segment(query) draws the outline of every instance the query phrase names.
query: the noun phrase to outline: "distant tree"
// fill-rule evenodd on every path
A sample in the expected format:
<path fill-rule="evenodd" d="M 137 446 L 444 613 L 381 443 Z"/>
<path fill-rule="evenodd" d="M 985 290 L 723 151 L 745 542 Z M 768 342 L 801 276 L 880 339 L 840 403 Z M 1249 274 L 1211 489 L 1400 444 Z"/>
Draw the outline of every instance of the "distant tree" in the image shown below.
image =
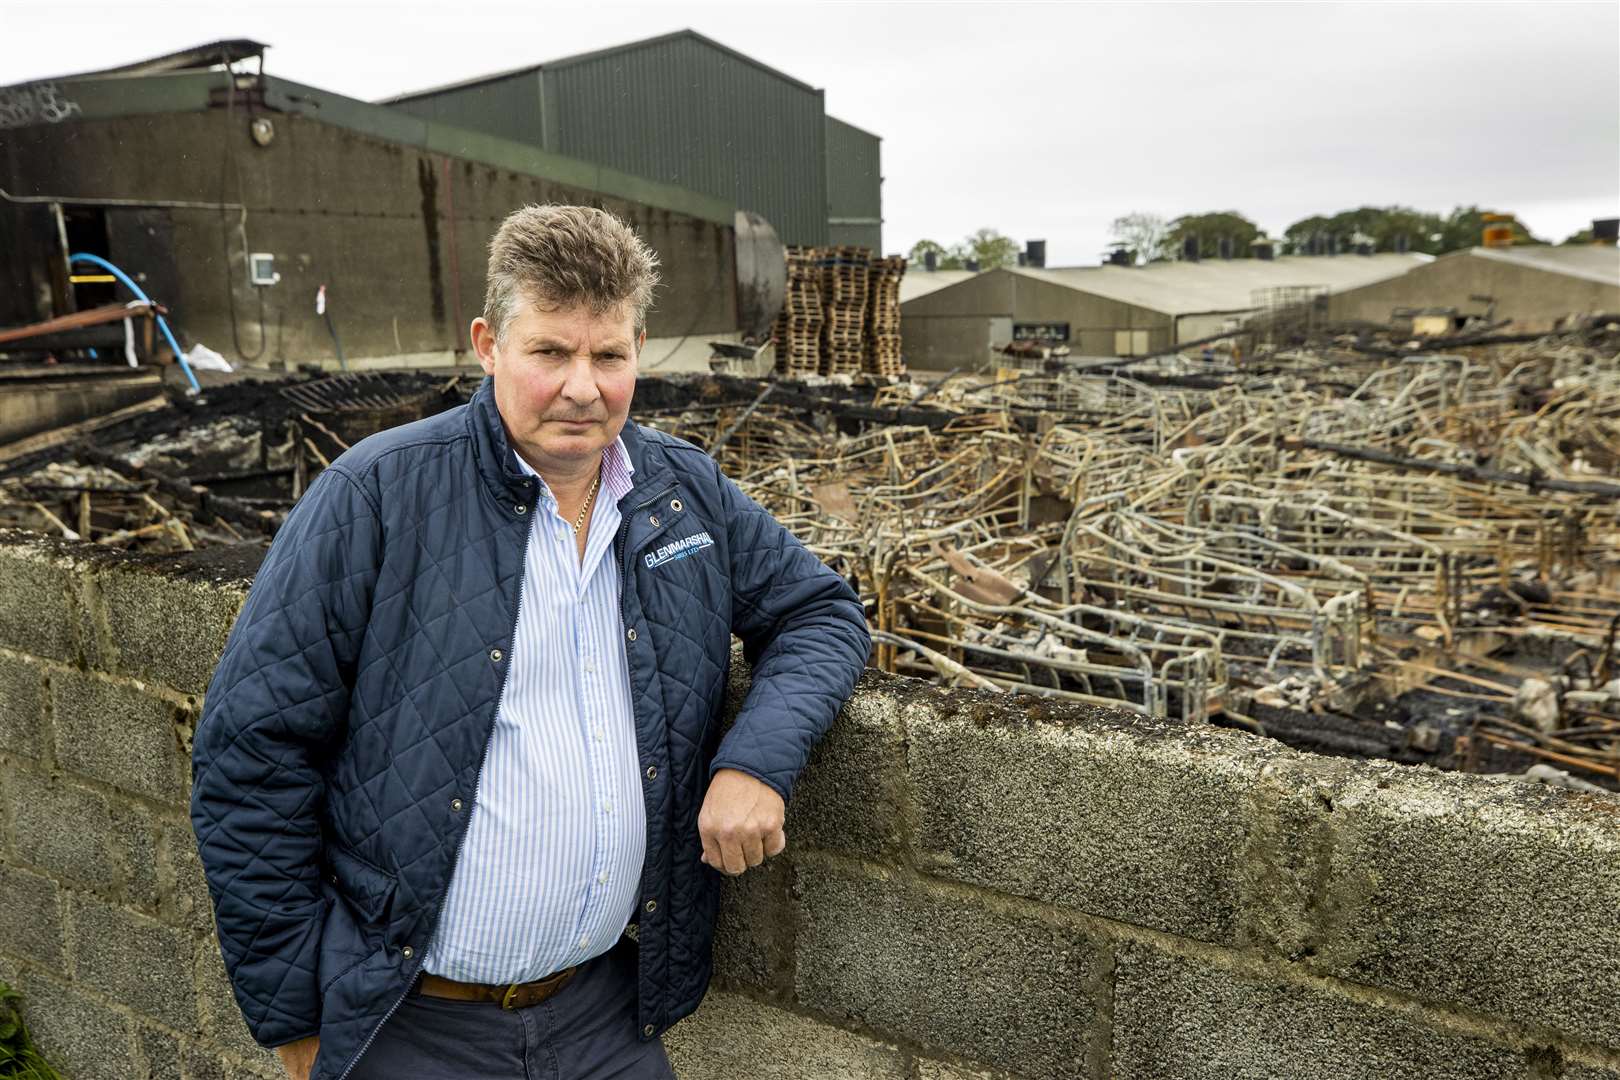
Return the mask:
<path fill-rule="evenodd" d="M 1111 241 L 1121 246 L 1133 255 L 1137 263 L 1152 263 L 1169 258 L 1173 253 L 1169 240 L 1170 234 L 1170 224 L 1161 216 L 1146 212 L 1134 211 L 1114 220 L 1111 227 Z"/>
<path fill-rule="evenodd" d="M 1397 251 L 1399 238 L 1405 236 L 1408 251 L 1437 254 L 1442 251 L 1444 219 L 1438 215 L 1424 213 L 1409 207 L 1393 206 L 1383 208 L 1365 206 L 1327 216 L 1313 215 L 1292 224 L 1284 232 L 1284 244 L 1289 251 L 1298 254 L 1309 253 L 1313 238 L 1321 237 L 1324 253 L 1329 253 L 1359 234 L 1381 252 Z"/>
<path fill-rule="evenodd" d="M 931 251 L 936 254 L 938 269 L 963 269 L 963 260 L 959 254 L 930 239 L 922 239 L 913 245 L 908 256 L 908 263 L 911 267 L 920 269 L 924 265 L 925 255 Z"/>
<path fill-rule="evenodd" d="M 1444 251 L 1462 250 L 1481 245 L 1485 226 L 1484 216 L 1488 213 L 1500 214 L 1505 212 L 1485 210 L 1475 206 L 1458 206 L 1447 217 L 1442 230 Z M 1533 236 L 1515 217 L 1510 223 L 1514 244 L 1541 244 L 1546 242 Z"/>
<path fill-rule="evenodd" d="M 964 269 L 968 260 L 977 260 L 981 271 L 1016 265 L 1020 249 L 1017 242 L 993 229 L 985 227 L 947 248 L 929 239 L 919 240 L 912 248 L 908 258 L 913 266 L 920 266 L 927 251 L 936 252 L 938 269 Z"/>
<path fill-rule="evenodd" d="M 1020 248 L 1017 242 L 993 229 L 986 227 L 978 230 L 966 238 L 952 250 L 964 260 L 971 258 L 977 260 L 980 270 L 986 271 L 1002 267 L 1015 266 Z"/>
<path fill-rule="evenodd" d="M 1372 243 L 1376 252 L 1396 251 L 1398 238 L 1405 235 L 1408 251 L 1437 255 L 1478 246 L 1482 241 L 1486 211 L 1476 206 L 1459 206 L 1444 216 L 1397 205 L 1387 207 L 1366 206 L 1329 215 L 1314 215 L 1296 222 L 1285 229 L 1284 238 L 1287 249 L 1298 254 L 1309 253 L 1313 238 L 1321 238 L 1324 253 L 1350 249 L 1351 239 L 1359 235 Z M 1515 220 L 1511 222 L 1515 243 L 1543 243 Z"/>
<path fill-rule="evenodd" d="M 1219 258 L 1221 238 L 1231 239 L 1233 258 L 1251 258 L 1251 242 L 1262 235 L 1258 226 L 1236 211 L 1226 211 L 1183 215 L 1170 222 L 1168 240 L 1172 254 L 1179 256 L 1188 238 L 1196 238 L 1200 257 L 1210 259 Z"/>
<path fill-rule="evenodd" d="M 1590 245 L 1593 241 L 1593 229 L 1589 226 L 1572 234 L 1560 243 L 1562 245 Z"/>

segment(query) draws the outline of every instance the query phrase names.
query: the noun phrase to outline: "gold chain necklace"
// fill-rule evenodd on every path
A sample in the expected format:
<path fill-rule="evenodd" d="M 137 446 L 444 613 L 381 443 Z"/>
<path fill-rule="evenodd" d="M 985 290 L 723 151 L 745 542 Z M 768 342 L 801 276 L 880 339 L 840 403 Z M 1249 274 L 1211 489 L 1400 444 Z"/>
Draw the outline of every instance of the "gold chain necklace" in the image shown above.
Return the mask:
<path fill-rule="evenodd" d="M 601 472 L 599 468 L 583 505 L 573 526 L 573 532 L 577 535 L 583 526 L 585 518 L 593 503 L 601 478 Z"/>

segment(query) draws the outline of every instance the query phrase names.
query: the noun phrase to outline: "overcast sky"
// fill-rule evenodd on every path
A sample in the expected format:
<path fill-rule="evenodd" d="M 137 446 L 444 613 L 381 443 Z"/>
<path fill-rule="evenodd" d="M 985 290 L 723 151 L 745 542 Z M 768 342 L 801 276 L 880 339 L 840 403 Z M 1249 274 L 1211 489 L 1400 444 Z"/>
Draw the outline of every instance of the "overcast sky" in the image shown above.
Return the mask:
<path fill-rule="evenodd" d="M 1620 215 L 1620 3 L 1188 4 L 752 3 L 731 5 L 496 2 L 492 0 L 366 0 L 116 3 L 0 0 L 0 85 L 111 65 L 223 37 L 250 37 L 269 43 L 268 72 L 369 100 L 689 27 L 826 91 L 827 112 L 883 137 L 885 248 L 902 252 L 922 236 L 949 243 L 984 225 L 1021 239 L 1046 238 L 1052 264 L 1092 263 L 1105 248 L 1112 218 L 1136 209 L 1164 214 L 1235 208 L 1275 233 L 1302 216 L 1368 204 L 1400 203 L 1440 212 L 1460 203 L 1514 211 L 1537 234 L 1557 242 L 1598 216 Z"/>

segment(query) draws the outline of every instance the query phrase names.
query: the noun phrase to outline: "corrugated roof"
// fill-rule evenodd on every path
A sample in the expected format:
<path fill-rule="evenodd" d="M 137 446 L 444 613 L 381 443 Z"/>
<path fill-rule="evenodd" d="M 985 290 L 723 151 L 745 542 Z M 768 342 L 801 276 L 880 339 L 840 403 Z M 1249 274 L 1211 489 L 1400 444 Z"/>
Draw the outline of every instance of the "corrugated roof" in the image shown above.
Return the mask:
<path fill-rule="evenodd" d="M 1538 270 L 1556 273 L 1609 285 L 1620 285 L 1620 248 L 1604 245 L 1570 245 L 1566 246 L 1517 246 L 1505 248 L 1474 247 L 1468 254 Z"/>
<path fill-rule="evenodd" d="M 937 270 L 931 272 L 921 268 L 920 262 L 914 262 L 907 270 L 900 283 L 900 301 L 903 303 L 977 276 L 977 271 L 959 270 Z"/>
<path fill-rule="evenodd" d="M 1107 266 L 1039 269 L 1016 268 L 1012 272 L 1169 315 L 1248 311 L 1255 307 L 1255 290 L 1289 286 L 1321 286 L 1334 293 L 1393 278 L 1434 260 L 1432 256 L 1414 253 L 1403 255 L 1282 256 L 1272 260 L 1244 259 L 1160 263 L 1142 267 Z"/>

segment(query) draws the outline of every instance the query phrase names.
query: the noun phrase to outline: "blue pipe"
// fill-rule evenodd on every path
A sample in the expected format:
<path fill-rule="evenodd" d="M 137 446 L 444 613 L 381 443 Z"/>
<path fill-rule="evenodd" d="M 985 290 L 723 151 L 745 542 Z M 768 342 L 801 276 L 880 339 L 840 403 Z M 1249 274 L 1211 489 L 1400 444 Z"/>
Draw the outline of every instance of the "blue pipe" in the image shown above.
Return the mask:
<path fill-rule="evenodd" d="M 122 270 L 99 256 L 87 253 L 76 253 L 69 256 L 69 262 L 87 262 L 100 268 L 113 275 L 129 289 L 139 300 L 149 304 L 153 304 L 149 296 Z M 163 315 L 156 313 L 154 304 L 154 310 L 159 328 L 168 342 L 190 384 L 192 394 L 200 393 L 200 386 L 184 354 Z"/>

